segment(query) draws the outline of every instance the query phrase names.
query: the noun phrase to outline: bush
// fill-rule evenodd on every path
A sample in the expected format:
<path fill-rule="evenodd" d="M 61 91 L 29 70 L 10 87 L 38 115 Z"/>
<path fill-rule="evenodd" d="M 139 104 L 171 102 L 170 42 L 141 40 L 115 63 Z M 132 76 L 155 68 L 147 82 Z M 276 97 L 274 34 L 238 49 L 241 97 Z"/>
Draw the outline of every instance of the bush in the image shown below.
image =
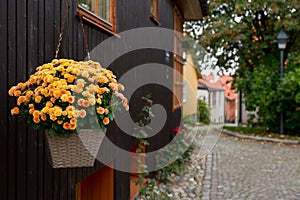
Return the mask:
<path fill-rule="evenodd" d="M 207 106 L 205 101 L 201 100 L 198 100 L 198 106 L 197 110 L 198 108 L 199 118 L 199 122 L 201 122 L 205 124 L 209 124 L 210 122 L 210 112 L 208 106 Z"/>

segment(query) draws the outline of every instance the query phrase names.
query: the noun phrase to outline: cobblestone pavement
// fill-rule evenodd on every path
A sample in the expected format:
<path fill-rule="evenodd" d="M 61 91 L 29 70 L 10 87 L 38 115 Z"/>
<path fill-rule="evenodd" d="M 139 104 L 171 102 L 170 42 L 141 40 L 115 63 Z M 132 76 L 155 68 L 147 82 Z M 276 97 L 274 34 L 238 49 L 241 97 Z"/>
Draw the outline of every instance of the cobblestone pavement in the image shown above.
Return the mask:
<path fill-rule="evenodd" d="M 187 164 L 186 172 L 179 176 L 171 176 L 171 182 L 166 185 L 161 184 L 157 187 L 168 188 L 172 193 L 168 196 L 173 200 L 254 200 L 300 200 L 300 145 L 286 145 L 275 143 L 266 143 L 242 140 L 236 138 L 225 136 L 220 134 L 221 130 L 211 130 L 194 128 L 194 132 L 198 135 L 195 144 L 196 148 L 191 156 L 191 162 Z"/>
<path fill-rule="evenodd" d="M 202 189 L 202 200 L 214 200 L 223 199 L 221 200 L 238 199 L 277 200 L 300 200 L 300 146 L 285 145 L 273 143 L 265 143 L 249 141 L 243 141 L 233 138 L 222 136 L 218 140 L 217 144 L 212 152 L 207 156 L 205 164 L 205 174 Z"/>

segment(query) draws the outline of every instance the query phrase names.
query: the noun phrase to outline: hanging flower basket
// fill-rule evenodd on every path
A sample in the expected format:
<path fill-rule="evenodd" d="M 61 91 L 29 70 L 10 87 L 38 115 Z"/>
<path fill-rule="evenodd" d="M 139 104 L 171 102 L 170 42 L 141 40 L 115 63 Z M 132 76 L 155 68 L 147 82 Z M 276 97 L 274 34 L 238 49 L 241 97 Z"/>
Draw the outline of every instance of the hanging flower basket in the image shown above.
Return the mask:
<path fill-rule="evenodd" d="M 49 155 L 49 161 L 53 168 L 63 168 L 86 167 L 90 167 L 94 166 L 94 163 L 98 152 L 105 135 L 103 131 L 94 131 L 88 129 L 80 131 L 78 134 L 73 134 L 69 137 L 59 136 L 61 135 L 50 136 L 48 131 L 45 132 L 47 144 Z"/>
<path fill-rule="evenodd" d="M 99 63 L 91 61 L 77 61 L 65 59 L 55 59 L 51 62 L 38 67 L 36 73 L 30 76 L 29 80 L 24 83 L 20 83 L 10 89 L 9 94 L 17 98 L 17 106 L 10 111 L 14 115 L 19 115 L 26 119 L 27 123 L 32 124 L 34 129 L 41 130 L 46 130 L 46 136 L 49 149 L 52 166 L 55 168 L 93 166 L 94 161 L 102 141 L 108 125 L 114 118 L 114 110 L 119 104 L 128 111 L 127 99 L 119 91 L 125 89 L 122 85 L 117 83 L 116 76 L 109 70 L 102 68 Z"/>

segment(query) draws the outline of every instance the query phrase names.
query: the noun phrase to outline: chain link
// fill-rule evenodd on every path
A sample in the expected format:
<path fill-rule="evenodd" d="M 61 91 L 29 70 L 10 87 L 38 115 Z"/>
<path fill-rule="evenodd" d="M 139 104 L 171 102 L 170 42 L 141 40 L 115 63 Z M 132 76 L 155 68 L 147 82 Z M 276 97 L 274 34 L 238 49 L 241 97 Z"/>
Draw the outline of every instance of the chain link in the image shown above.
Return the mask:
<path fill-rule="evenodd" d="M 63 37 L 64 27 L 65 27 L 65 23 L 67 19 L 69 8 L 69 0 L 66 0 L 66 3 L 64 13 L 63 19 L 61 24 L 59 37 L 57 47 L 56 46 L 55 58 L 57 58 L 59 53 Z M 83 16 L 79 15 L 79 19 L 82 32 L 83 40 L 86 53 L 89 60 L 90 60 L 90 53 L 89 49 L 86 35 L 83 22 L 82 17 Z M 79 5 L 78 0 L 76 0 L 76 7 L 80 6 Z"/>
<path fill-rule="evenodd" d="M 62 40 L 63 36 L 64 28 L 66 20 L 68 15 L 69 5 L 69 0 L 66 0 L 66 3 L 64 13 L 63 19 L 61 24 L 59 37 L 57 46 L 55 56 L 56 59 L 58 57 L 58 53 L 59 53 Z"/>
<path fill-rule="evenodd" d="M 82 21 L 82 17 L 79 13 L 79 19 L 81 27 L 82 34 L 83 38 L 84 45 L 87 56 L 87 57 L 90 61 L 90 53 L 87 40 L 86 33 L 84 28 L 83 19 Z M 76 0 L 76 7 L 80 6 L 79 5 L 78 0 Z"/>

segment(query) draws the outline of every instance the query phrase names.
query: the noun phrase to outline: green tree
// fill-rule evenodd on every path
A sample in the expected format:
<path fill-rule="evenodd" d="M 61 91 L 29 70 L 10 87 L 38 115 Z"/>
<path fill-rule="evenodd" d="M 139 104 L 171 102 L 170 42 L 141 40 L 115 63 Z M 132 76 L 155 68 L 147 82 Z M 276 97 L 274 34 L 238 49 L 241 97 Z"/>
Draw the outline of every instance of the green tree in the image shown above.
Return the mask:
<path fill-rule="evenodd" d="M 283 112 L 285 116 L 285 128 L 288 133 L 294 135 L 300 136 L 300 56 L 294 53 L 289 56 L 289 58 L 287 61 L 287 65 L 289 67 L 285 76 L 278 88 L 279 97 L 279 110 Z"/>
<path fill-rule="evenodd" d="M 244 101 L 248 110 L 258 110 L 259 119 L 258 123 L 268 129 L 274 131 L 278 130 L 279 112 L 285 111 L 286 127 L 291 130 L 296 128 L 295 122 L 300 121 L 300 113 L 296 112 L 299 106 L 296 101 L 300 96 L 297 96 L 298 85 L 296 88 L 297 76 L 297 69 L 300 65 L 294 64 L 299 57 L 300 51 L 300 2 L 297 0 L 254 0 L 231 0 L 227 1 L 223 0 L 209 0 L 210 16 L 204 18 L 200 21 L 194 22 L 189 22 L 185 24 L 185 31 L 198 40 L 199 42 L 207 51 L 218 59 L 217 64 L 221 69 L 220 74 L 229 69 L 235 68 L 235 85 L 244 95 Z M 276 40 L 281 27 L 283 27 L 289 38 L 289 40 L 285 54 L 289 61 L 285 65 L 286 77 L 282 82 L 279 77 L 280 63 L 280 58 Z"/>
<path fill-rule="evenodd" d="M 279 64 L 279 54 L 276 41 L 276 38 L 281 27 L 283 26 L 289 37 L 289 43 L 286 52 L 299 52 L 300 36 L 300 11 L 299 13 L 300 4 L 298 0 L 257 0 L 253 1 L 239 0 L 210 0 L 209 5 L 210 15 L 199 21 L 193 22 L 189 22 L 185 24 L 185 31 L 198 40 L 201 45 L 210 53 L 214 55 L 218 60 L 217 65 L 223 70 L 234 67 L 238 67 L 236 75 L 242 76 L 245 71 L 251 71 L 256 67 L 265 63 L 267 57 L 271 57 L 276 58 Z"/>

